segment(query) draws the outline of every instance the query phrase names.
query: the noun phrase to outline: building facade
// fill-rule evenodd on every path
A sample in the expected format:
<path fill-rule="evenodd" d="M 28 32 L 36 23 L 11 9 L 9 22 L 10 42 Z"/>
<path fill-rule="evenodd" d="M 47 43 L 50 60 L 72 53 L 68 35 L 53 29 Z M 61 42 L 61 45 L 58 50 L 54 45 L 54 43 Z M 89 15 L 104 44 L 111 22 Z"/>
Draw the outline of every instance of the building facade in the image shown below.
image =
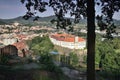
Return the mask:
<path fill-rule="evenodd" d="M 10 45 L 16 43 L 18 40 L 15 38 L 5 38 L 7 39 L 3 39 L 3 44 L 6 45 Z"/>
<path fill-rule="evenodd" d="M 49 36 L 50 39 L 53 44 L 56 45 L 63 47 L 65 47 L 71 49 L 84 49 L 86 46 L 86 40 L 80 37 L 68 34 L 63 33 L 65 34 L 61 34 L 55 33 L 57 34 L 53 34 Z"/>

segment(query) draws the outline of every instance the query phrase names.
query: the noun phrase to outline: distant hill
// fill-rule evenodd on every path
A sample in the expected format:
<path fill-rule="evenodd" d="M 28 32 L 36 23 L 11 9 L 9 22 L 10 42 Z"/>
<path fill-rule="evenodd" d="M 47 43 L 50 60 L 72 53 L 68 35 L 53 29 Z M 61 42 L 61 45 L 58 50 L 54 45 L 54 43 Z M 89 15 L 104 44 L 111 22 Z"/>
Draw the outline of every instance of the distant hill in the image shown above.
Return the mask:
<path fill-rule="evenodd" d="M 53 16 L 41 17 L 37 20 L 39 21 L 33 21 L 34 17 L 33 17 L 28 20 L 23 19 L 22 16 L 10 19 L 0 19 L 1 21 L 7 23 L 7 24 L 11 24 L 15 22 L 18 22 L 24 25 L 50 25 L 48 26 L 54 25 L 55 27 L 55 24 L 51 24 L 51 22 L 49 22 L 53 19 L 56 19 L 56 16 L 55 15 L 51 15 Z M 87 20 L 86 19 L 82 19 L 82 21 L 81 19 L 79 24 L 84 24 L 82 25 L 86 24 Z M 70 18 L 72 22 L 73 20 L 74 22 L 73 18 Z"/>
<path fill-rule="evenodd" d="M 0 25 L 6 24 L 8 23 L 6 23 L 2 20 L 0 18 Z"/>
<path fill-rule="evenodd" d="M 120 27 L 120 20 L 118 20 L 114 19 L 115 26 L 116 25 Z"/>
<path fill-rule="evenodd" d="M 18 22 L 24 25 L 42 25 L 51 26 L 55 26 L 55 24 L 51 24 L 50 20 L 51 22 L 51 20 L 56 18 L 56 16 L 52 15 L 53 16 L 41 17 L 37 20 L 39 21 L 33 21 L 34 17 L 33 17 L 28 20 L 24 20 L 22 17 L 22 16 L 11 19 L 0 19 L 0 24 L 10 24 L 16 22 Z M 81 19 L 79 24 L 86 25 L 87 21 L 86 19 Z M 114 23 L 118 26 L 120 26 L 120 20 L 115 20 L 114 18 Z M 73 21 L 74 21 L 73 18 L 69 18 Z"/>
<path fill-rule="evenodd" d="M 33 21 L 34 17 L 33 17 L 28 20 L 23 19 L 21 15 L 20 17 L 18 17 L 10 19 L 0 19 L 0 22 L 4 24 L 11 24 L 15 22 L 22 23 L 20 24 L 27 25 L 51 25 L 49 26 L 54 25 L 50 23 L 51 20 L 57 17 L 53 16 L 43 17 L 41 17 L 37 20 L 39 21 Z"/>

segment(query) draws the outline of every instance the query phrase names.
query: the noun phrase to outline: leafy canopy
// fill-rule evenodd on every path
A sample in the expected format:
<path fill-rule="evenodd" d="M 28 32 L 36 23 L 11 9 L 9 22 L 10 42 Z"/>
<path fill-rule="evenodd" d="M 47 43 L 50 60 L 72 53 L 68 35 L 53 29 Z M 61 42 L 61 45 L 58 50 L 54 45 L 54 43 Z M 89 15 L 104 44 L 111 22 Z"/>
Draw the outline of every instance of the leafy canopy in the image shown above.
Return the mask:
<path fill-rule="evenodd" d="M 21 0 L 21 3 L 25 4 L 26 9 L 27 7 L 27 10 L 26 14 L 22 17 L 27 20 L 32 17 L 35 16 L 34 21 L 39 19 L 39 16 L 36 16 L 36 13 L 39 12 L 43 13 L 44 12 L 48 9 L 46 9 L 47 6 L 52 8 L 57 18 L 58 19 L 54 19 L 50 21 L 53 23 L 57 22 L 56 27 L 59 29 L 60 28 L 70 31 L 73 29 L 71 25 L 73 23 L 69 20 L 71 19 L 65 18 L 65 14 L 69 14 L 72 17 L 74 17 L 74 22 L 77 23 L 81 20 L 80 19 L 84 17 L 84 18 L 87 17 L 87 7 L 91 7 L 89 6 L 87 6 L 87 0 Z M 113 24 L 113 20 L 112 18 L 115 12 L 118 12 L 120 9 L 120 1 L 118 0 L 95 0 L 95 4 L 101 7 L 101 13 L 102 13 L 101 15 L 97 15 L 96 19 L 98 20 L 98 25 L 100 28 L 100 30 L 106 30 L 107 34 L 106 38 L 107 37 L 110 38 L 112 37 L 111 33 L 115 33 L 115 29 L 116 27 L 114 23 Z"/>
<path fill-rule="evenodd" d="M 104 70 L 104 71 L 111 72 L 119 72 L 120 74 L 120 69 L 119 71 L 120 67 L 120 61 L 119 63 L 120 57 L 120 47 L 117 46 L 120 46 L 120 44 L 115 44 L 119 42 L 120 42 L 118 39 L 119 38 L 116 38 L 112 40 L 106 40 L 101 42 L 97 42 L 96 49 L 95 61 L 96 65 L 100 65 L 98 66 Z"/>

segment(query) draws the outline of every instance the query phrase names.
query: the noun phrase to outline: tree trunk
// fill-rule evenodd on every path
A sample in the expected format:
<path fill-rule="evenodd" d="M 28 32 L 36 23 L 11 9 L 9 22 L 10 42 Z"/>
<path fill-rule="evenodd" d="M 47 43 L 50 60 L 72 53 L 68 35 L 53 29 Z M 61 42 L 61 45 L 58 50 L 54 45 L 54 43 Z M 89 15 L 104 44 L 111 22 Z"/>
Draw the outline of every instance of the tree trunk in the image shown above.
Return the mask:
<path fill-rule="evenodd" d="M 87 0 L 87 31 L 88 29 L 87 36 L 87 80 L 95 80 L 95 8 L 94 4 L 95 6 L 94 0 Z"/>

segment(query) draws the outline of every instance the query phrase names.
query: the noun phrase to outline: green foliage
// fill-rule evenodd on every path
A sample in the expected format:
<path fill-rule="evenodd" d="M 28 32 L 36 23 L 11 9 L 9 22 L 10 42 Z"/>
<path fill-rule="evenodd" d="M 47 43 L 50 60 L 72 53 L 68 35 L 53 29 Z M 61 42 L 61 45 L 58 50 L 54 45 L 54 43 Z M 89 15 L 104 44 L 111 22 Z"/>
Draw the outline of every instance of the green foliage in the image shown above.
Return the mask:
<path fill-rule="evenodd" d="M 58 52 L 58 50 L 56 49 L 52 50 L 55 52 Z"/>
<path fill-rule="evenodd" d="M 60 60 L 63 66 L 75 67 L 78 66 L 79 62 L 79 58 L 76 53 L 72 52 L 68 55 L 70 56 L 62 55 L 60 55 Z"/>
<path fill-rule="evenodd" d="M 56 72 L 61 73 L 62 72 L 60 68 L 54 65 L 53 60 L 51 54 L 48 53 L 51 51 L 52 51 L 54 46 L 51 42 L 49 38 L 50 37 L 44 36 L 46 37 L 36 37 L 33 39 L 31 40 L 33 41 L 29 41 L 28 44 L 30 45 L 32 50 L 33 50 L 35 54 L 40 55 L 40 57 L 39 61 L 42 67 L 42 69 L 47 70 L 52 72 Z"/>
<path fill-rule="evenodd" d="M 120 49 L 120 42 L 119 38 L 114 38 L 113 41 L 113 48 L 116 49 Z"/>
<path fill-rule="evenodd" d="M 42 54 L 40 56 L 40 61 L 39 59 L 41 66 L 42 64 L 42 69 L 47 70 L 53 72 L 57 72 L 55 73 L 61 74 L 62 72 L 60 68 L 53 63 L 53 60 L 51 54 L 47 53 Z"/>
<path fill-rule="evenodd" d="M 78 31 L 74 31 L 73 35 L 75 35 L 86 38 L 87 34 L 85 33 L 80 32 Z"/>
<path fill-rule="evenodd" d="M 115 53 L 108 53 L 110 54 L 106 54 L 104 59 L 102 60 L 102 64 L 103 70 L 107 71 L 110 72 L 108 71 L 115 72 L 119 72 L 120 74 L 120 69 L 119 71 L 120 67 L 120 62 L 117 62 L 120 60 L 119 56 L 120 58 L 120 55 Z"/>
<path fill-rule="evenodd" d="M 87 61 L 87 56 L 86 54 L 83 58 L 83 61 L 86 65 Z"/>
<path fill-rule="evenodd" d="M 34 52 L 36 54 L 43 54 L 44 52 L 48 52 L 47 53 L 51 51 L 52 50 L 53 50 L 54 45 L 52 43 L 49 38 L 50 37 L 45 36 L 47 37 L 36 37 L 30 41 L 27 42 L 28 44 Z"/>
<path fill-rule="evenodd" d="M 52 62 L 52 58 L 50 54 L 49 53 L 45 53 L 40 55 L 40 60 L 39 60 L 41 64 L 51 64 Z"/>
<path fill-rule="evenodd" d="M 49 53 L 45 53 L 40 55 L 40 59 L 39 60 L 41 64 L 49 64 L 53 63 L 52 60 L 51 55 Z"/>
<path fill-rule="evenodd" d="M 95 63 L 96 65 L 100 65 L 98 66 L 103 69 L 105 71 L 109 72 L 109 71 L 117 73 L 115 72 L 119 72 L 120 74 L 120 69 L 119 71 L 120 67 L 120 61 L 119 63 L 120 59 L 120 55 L 119 52 L 116 52 L 116 49 L 120 49 L 120 47 L 118 47 L 119 45 L 117 42 L 119 41 L 116 39 L 112 39 L 114 40 L 107 40 L 97 43 L 96 48 Z"/>
<path fill-rule="evenodd" d="M 52 48 L 53 50 L 54 45 L 53 45 L 48 37 L 44 37 L 46 38 L 42 41 L 41 40 L 40 47 L 41 45 L 41 50 L 46 51 L 47 49 L 48 53 Z"/>
<path fill-rule="evenodd" d="M 32 43 L 35 44 L 41 43 L 40 42 L 44 39 L 42 38 L 37 36 L 37 38 L 36 36 L 33 40 L 32 38 Z"/>
<path fill-rule="evenodd" d="M 76 66 L 79 62 L 79 58 L 78 58 L 77 54 L 76 54 L 72 52 L 68 55 L 70 56 L 70 61 L 72 66 Z"/>

